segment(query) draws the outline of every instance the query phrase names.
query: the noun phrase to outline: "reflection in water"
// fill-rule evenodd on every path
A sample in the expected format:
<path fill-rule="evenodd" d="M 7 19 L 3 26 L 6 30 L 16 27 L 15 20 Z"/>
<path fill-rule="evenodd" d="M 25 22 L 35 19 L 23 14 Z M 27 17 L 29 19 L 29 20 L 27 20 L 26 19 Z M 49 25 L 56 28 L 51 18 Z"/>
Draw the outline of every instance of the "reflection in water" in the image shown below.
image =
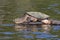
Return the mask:
<path fill-rule="evenodd" d="M 30 39 L 37 39 L 35 38 L 39 39 L 43 39 L 44 38 L 48 40 L 48 38 L 52 38 L 50 39 L 58 37 L 56 36 L 58 35 L 53 35 L 48 32 L 51 30 L 51 25 L 15 25 L 15 30 L 18 31 L 17 34 L 19 37 Z"/>
<path fill-rule="evenodd" d="M 43 29 L 45 33 L 49 32 L 51 29 L 51 25 L 41 25 L 42 27 L 42 31 Z"/>
<path fill-rule="evenodd" d="M 0 40 L 11 40 L 9 39 L 14 40 L 37 40 L 35 39 L 40 40 L 46 40 L 44 39 L 49 40 L 60 40 L 60 26 L 58 25 L 51 25 L 53 26 L 49 25 L 14 25 L 16 26 L 10 25 L 6 26 L 7 25 L 3 24 L 4 26 L 0 26 Z M 15 29 L 15 30 L 14 31 L 14 29 Z"/>
<path fill-rule="evenodd" d="M 28 31 L 37 32 L 41 30 L 43 30 L 43 32 L 49 32 L 51 29 L 51 25 L 16 25 L 15 28 L 16 31 Z"/>

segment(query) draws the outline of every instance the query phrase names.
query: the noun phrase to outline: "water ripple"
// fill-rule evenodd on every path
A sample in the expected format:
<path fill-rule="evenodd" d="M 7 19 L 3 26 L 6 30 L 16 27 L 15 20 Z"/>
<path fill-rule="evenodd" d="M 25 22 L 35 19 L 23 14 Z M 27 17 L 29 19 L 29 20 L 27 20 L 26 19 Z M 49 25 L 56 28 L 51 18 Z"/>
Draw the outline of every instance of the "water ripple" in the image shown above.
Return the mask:
<path fill-rule="evenodd" d="M 25 38 L 29 38 L 33 39 L 33 36 L 27 35 L 22 36 Z"/>
<path fill-rule="evenodd" d="M 0 26 L 14 26 L 16 24 L 0 24 Z"/>
<path fill-rule="evenodd" d="M 52 35 L 44 34 L 42 35 L 37 35 L 36 38 L 53 38 L 58 36 Z"/>
<path fill-rule="evenodd" d="M 5 30 L 2 28 L 0 28 L 0 30 Z"/>
<path fill-rule="evenodd" d="M 55 3 L 50 5 L 48 6 L 59 6 L 59 4 Z"/>
<path fill-rule="evenodd" d="M 32 34 L 43 34 L 43 32 L 32 32 Z"/>
<path fill-rule="evenodd" d="M 13 32 L 0 32 L 0 34 L 9 34 L 7 35 L 12 34 L 16 34 Z"/>
<path fill-rule="evenodd" d="M 60 26 L 55 26 L 54 25 L 53 30 L 56 31 L 60 30 Z"/>
<path fill-rule="evenodd" d="M 5 36 L 4 37 L 0 37 L 0 39 L 12 39 L 14 37 Z"/>

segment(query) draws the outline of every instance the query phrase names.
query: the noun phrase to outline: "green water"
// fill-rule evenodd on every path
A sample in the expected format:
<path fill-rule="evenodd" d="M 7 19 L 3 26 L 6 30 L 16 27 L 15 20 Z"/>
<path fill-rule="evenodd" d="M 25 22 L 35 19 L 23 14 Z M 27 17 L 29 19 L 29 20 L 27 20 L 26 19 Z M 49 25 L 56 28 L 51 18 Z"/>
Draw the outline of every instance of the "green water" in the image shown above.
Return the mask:
<path fill-rule="evenodd" d="M 5 15 L 4 18 L 5 20 L 3 21 L 7 21 L 7 19 L 10 23 L 11 21 L 9 20 L 12 20 L 21 16 L 26 12 L 29 11 L 37 11 L 47 14 L 51 16 L 51 18 L 56 19 L 60 19 L 60 0 L 4 0 L 6 1 L 2 0 L 3 1 L 0 0 L 0 15 Z"/>
<path fill-rule="evenodd" d="M 15 25 L 13 21 L 14 19 L 22 16 L 25 12 L 30 11 L 37 11 L 45 13 L 51 16 L 51 18 L 60 20 L 60 0 L 0 0 L 0 40 L 60 40 L 60 25 L 45 25 L 47 26 L 41 25 Z M 45 29 L 45 27 L 46 27 L 46 28 Z"/>

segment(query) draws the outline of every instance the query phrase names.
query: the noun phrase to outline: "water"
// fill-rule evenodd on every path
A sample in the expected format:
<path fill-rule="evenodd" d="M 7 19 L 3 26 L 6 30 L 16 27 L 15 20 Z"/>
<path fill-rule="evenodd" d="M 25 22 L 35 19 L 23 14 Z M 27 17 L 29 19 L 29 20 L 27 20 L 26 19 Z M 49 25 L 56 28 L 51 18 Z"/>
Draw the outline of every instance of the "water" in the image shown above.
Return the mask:
<path fill-rule="evenodd" d="M 20 37 L 23 38 L 23 40 L 27 40 L 28 39 L 28 40 L 59 40 L 60 39 L 60 37 L 59 37 L 59 31 L 60 31 L 60 28 L 59 28 L 60 27 L 59 25 L 56 26 L 56 25 L 53 25 L 51 26 L 51 25 L 21 25 L 19 26 L 19 25 L 17 25 L 15 26 L 15 29 L 17 32 L 16 32 L 17 33 L 17 37 Z M 58 30 L 57 29 L 58 29 Z M 57 33 L 56 32 L 57 32 Z M 55 34 L 56 33 L 56 34 Z"/>
<path fill-rule="evenodd" d="M 0 24 L 0 40 L 60 40 L 60 25 L 19 25 L 9 24 L 11 25 L 8 24 L 4 25 L 6 24 L 2 24 L 1 26 Z M 8 26 L 7 27 L 7 25 L 8 25 Z"/>
<path fill-rule="evenodd" d="M 60 3 L 59 0 L 52 0 L 52 1 L 50 0 L 50 1 L 49 0 L 44 1 L 42 0 L 39 2 L 39 0 L 35 0 L 36 2 L 35 4 L 34 1 L 30 4 L 31 1 L 30 2 L 26 0 L 26 1 L 23 0 L 17 0 L 17 9 L 14 7 L 14 4 L 16 6 L 15 3 L 13 3 L 14 1 L 12 1 L 11 5 L 7 5 L 8 4 L 10 3 L 10 1 L 8 2 L 8 1 L 4 1 L 4 0 L 2 0 L 0 1 L 0 13 L 2 13 L 0 14 L 0 40 L 60 40 L 60 25 L 15 25 L 15 24 L 8 24 L 10 22 L 11 23 L 11 21 L 10 21 L 12 18 L 15 18 L 17 16 L 20 17 L 20 14 L 22 12 L 26 10 L 28 11 L 28 10 L 36 10 L 37 11 L 38 10 L 38 11 L 41 11 L 42 10 L 43 12 L 48 12 L 48 15 L 50 13 L 51 17 L 55 17 L 56 18 L 57 17 L 58 19 L 60 19 L 59 15 L 60 16 Z M 3 19 L 4 20 L 4 23 L 7 23 L 7 24 L 1 24 Z M 55 15 L 55 13 L 58 14 L 58 15 Z M 6 4 L 7 6 L 5 6 Z M 10 7 L 12 8 L 10 9 Z M 17 11 L 15 12 L 15 10 Z M 8 16 L 7 14 L 9 14 Z M 3 8 L 5 8 L 3 9 Z M 20 13 L 18 14 L 18 13 Z M 1 15 L 1 14 L 3 14 Z M 38 1 L 38 2 L 37 1 Z M 25 2 L 25 3 L 24 2 Z M 23 3 L 24 3 L 24 4 Z M 22 4 L 23 4 L 23 5 Z M 6 9 L 6 10 L 5 10 Z M 16 14 L 15 13 L 16 13 Z M 14 15 L 15 14 L 15 15 Z M 6 15 L 7 15 L 7 16 Z M 6 21 L 7 20 L 7 21 Z"/>

